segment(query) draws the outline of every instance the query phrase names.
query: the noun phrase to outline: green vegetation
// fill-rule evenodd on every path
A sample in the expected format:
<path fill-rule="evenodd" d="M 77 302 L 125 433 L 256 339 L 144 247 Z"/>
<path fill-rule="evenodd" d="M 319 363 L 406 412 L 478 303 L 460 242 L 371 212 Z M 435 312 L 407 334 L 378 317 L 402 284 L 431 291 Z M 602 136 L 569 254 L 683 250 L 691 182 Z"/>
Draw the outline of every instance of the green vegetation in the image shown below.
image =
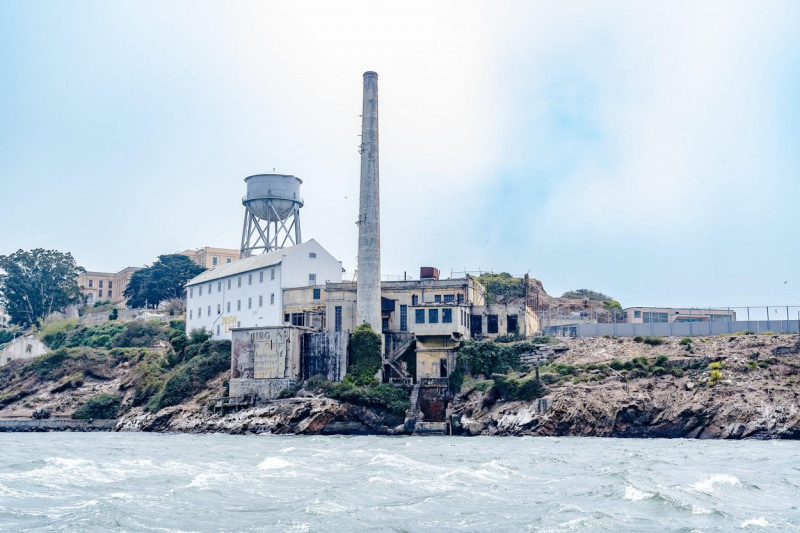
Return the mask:
<path fill-rule="evenodd" d="M 150 266 L 134 272 L 124 293 L 129 307 L 156 307 L 160 302 L 177 298 L 182 299 L 185 295 L 185 283 L 206 270 L 192 261 L 189 257 L 179 254 L 160 255 L 158 260 Z"/>
<path fill-rule="evenodd" d="M 168 336 L 163 324 L 157 321 L 142 322 L 136 321 L 125 323 L 108 323 L 90 326 L 80 326 L 73 320 L 64 320 L 45 325 L 39 335 L 40 339 L 52 349 L 76 347 L 88 347 L 109 349 L 115 347 L 148 347 L 156 340 L 167 340 Z"/>
<path fill-rule="evenodd" d="M 599 301 L 606 302 L 613 301 L 618 304 L 612 297 L 600 292 L 587 289 L 579 289 L 565 292 L 561 297 L 564 298 Z"/>
<path fill-rule="evenodd" d="M 3 330 L 0 330 L 0 345 L 7 343 L 13 340 L 14 339 L 14 335 L 12 332 L 5 329 L 1 329 Z"/>
<path fill-rule="evenodd" d="M 501 398 L 509 400 L 531 400 L 542 397 L 547 393 L 541 381 L 536 379 L 534 374 L 525 374 L 513 372 L 504 375 L 495 373 L 492 377 L 494 381 L 494 387 Z"/>
<path fill-rule="evenodd" d="M 111 419 L 116 418 L 121 406 L 121 396 L 112 394 L 101 394 L 91 398 L 71 415 L 73 419 Z"/>
<path fill-rule="evenodd" d="M 322 392 L 325 396 L 356 405 L 381 408 L 389 411 L 397 415 L 403 415 L 410 407 L 410 393 L 406 390 L 389 385 L 358 386 L 354 381 L 345 379 L 345 381 L 337 383 L 331 382 L 323 375 L 315 375 L 304 383 L 305 390 Z M 293 396 L 297 391 L 286 390 L 286 397 Z"/>
<path fill-rule="evenodd" d="M 464 376 L 460 391 L 462 393 L 467 393 L 476 390 L 485 393 L 489 391 L 494 384 L 494 380 L 490 379 L 484 380 L 476 379 L 469 376 Z"/>
<path fill-rule="evenodd" d="M 499 301 L 506 301 L 512 298 L 523 298 L 525 295 L 524 279 L 515 277 L 506 272 L 496 274 L 492 273 L 486 273 L 482 274 L 477 278 L 486 290 L 486 300 L 490 305 Z"/>
<path fill-rule="evenodd" d="M 67 305 L 79 302 L 81 298 L 80 288 L 77 283 L 77 279 L 83 269 L 77 266 L 71 254 L 38 248 L 30 251 L 19 250 L 7 256 L 0 256 L 0 306 L 4 307 L 11 318 L 10 322 L 24 327 L 36 325 L 54 311 L 63 311 Z"/>
<path fill-rule="evenodd" d="M 375 376 L 381 369 L 382 364 L 381 343 L 380 335 L 374 332 L 369 324 L 364 323 L 354 329 L 351 339 L 351 362 L 345 379 L 357 386 L 376 386 L 378 382 Z"/>

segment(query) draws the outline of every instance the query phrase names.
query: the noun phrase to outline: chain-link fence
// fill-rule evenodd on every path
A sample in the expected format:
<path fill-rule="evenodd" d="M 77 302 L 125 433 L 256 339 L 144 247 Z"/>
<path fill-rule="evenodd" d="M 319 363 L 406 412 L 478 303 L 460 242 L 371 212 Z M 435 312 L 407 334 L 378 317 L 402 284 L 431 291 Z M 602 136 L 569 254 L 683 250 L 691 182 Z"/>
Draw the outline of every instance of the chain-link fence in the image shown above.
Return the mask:
<path fill-rule="evenodd" d="M 588 337 L 595 336 L 616 336 L 623 337 L 646 336 L 695 336 L 729 334 L 749 332 L 758 333 L 800 333 L 800 305 L 775 305 L 770 306 L 699 307 L 687 308 L 661 308 L 643 307 L 618 310 L 597 306 L 580 310 L 546 309 L 538 311 L 543 333 L 552 336 Z"/>

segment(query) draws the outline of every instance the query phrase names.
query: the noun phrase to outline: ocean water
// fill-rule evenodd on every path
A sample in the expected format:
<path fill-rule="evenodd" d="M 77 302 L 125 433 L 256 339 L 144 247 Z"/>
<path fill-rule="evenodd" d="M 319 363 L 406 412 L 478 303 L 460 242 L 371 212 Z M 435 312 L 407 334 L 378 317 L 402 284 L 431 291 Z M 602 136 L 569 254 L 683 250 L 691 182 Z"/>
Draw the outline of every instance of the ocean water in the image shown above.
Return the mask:
<path fill-rule="evenodd" d="M 713 441 L 576 438 L 338 437 L 195 435 L 94 433 L 48 433 L 40 434 L 0 434 L 0 531 L 287 531 L 300 532 L 361 531 L 800 531 L 800 441 Z"/>

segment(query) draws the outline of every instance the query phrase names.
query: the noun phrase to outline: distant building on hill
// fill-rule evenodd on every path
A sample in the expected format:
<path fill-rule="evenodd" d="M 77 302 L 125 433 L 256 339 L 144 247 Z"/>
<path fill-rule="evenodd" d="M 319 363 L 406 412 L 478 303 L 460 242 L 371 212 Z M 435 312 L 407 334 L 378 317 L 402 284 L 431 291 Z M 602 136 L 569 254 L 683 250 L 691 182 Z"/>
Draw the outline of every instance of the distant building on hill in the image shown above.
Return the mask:
<path fill-rule="evenodd" d="M 123 295 L 133 273 L 140 269 L 136 267 L 127 267 L 116 273 L 112 273 L 91 271 L 87 271 L 81 274 L 78 278 L 78 284 L 82 293 L 87 299 L 87 304 L 91 305 L 97 302 L 108 301 L 113 304 L 122 303 L 127 300 Z"/>
<path fill-rule="evenodd" d="M 239 260 L 240 254 L 240 250 L 236 249 L 232 249 L 209 247 L 204 247 L 194 250 L 188 249 L 178 253 L 188 257 L 197 264 L 206 268 L 213 268 L 221 265 L 235 262 Z"/>
<path fill-rule="evenodd" d="M 0 352 L 0 367 L 4 366 L 14 360 L 21 359 L 30 359 L 46 353 L 50 351 L 49 347 L 32 334 L 28 334 L 17 338 L 5 345 Z"/>

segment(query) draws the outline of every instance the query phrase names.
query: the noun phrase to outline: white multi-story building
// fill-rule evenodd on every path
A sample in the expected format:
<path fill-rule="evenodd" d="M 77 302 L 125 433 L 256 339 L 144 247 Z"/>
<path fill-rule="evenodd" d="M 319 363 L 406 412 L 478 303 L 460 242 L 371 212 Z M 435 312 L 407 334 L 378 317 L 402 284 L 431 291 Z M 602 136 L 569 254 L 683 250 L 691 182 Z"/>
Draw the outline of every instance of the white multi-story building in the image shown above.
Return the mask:
<path fill-rule="evenodd" d="M 313 239 L 312 239 L 299 245 L 284 248 L 218 266 L 195 277 L 186 284 L 187 304 L 186 330 L 188 335 L 192 330 L 204 328 L 211 333 L 213 339 L 232 339 L 230 329 L 236 327 L 278 326 L 285 323 L 283 309 L 283 289 L 319 286 L 320 295 L 327 282 L 342 282 L 342 264 Z"/>

